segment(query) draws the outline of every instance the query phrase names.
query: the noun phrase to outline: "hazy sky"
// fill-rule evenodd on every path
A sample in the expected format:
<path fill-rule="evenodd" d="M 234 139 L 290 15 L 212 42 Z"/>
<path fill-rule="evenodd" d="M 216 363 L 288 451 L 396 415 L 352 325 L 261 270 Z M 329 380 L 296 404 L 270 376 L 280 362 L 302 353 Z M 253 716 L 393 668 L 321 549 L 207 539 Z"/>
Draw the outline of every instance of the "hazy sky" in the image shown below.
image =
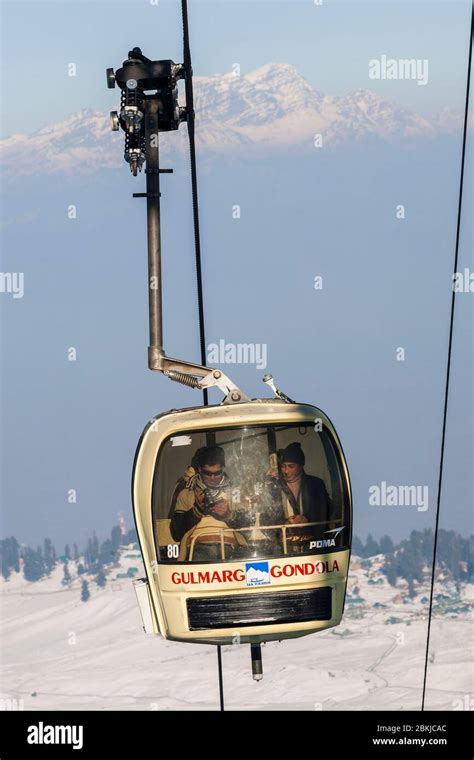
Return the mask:
<path fill-rule="evenodd" d="M 268 345 L 268 370 L 291 397 L 320 406 L 334 421 L 348 457 L 355 496 L 355 533 L 404 537 L 413 528 L 433 527 L 459 181 L 461 130 L 446 138 L 380 145 L 356 143 L 307 157 L 288 154 L 228 162 L 201 160 L 199 179 L 204 259 L 207 341 L 260 342 Z M 103 537 L 122 510 L 131 525 L 130 476 L 136 442 L 149 417 L 173 407 L 199 405 L 202 396 L 147 370 L 146 229 L 143 203 L 130 196 L 144 189 L 143 175 L 133 180 L 125 164 L 118 171 L 97 167 L 96 174 L 18 177 L 1 187 L 4 213 L 2 271 L 25 272 L 25 298 L 0 294 L 3 318 L 2 364 L 3 438 L 2 486 L 4 507 L 0 536 L 14 534 L 33 545 L 48 534 L 57 542 L 85 541 L 94 528 Z M 425 114 L 448 106 L 459 112 L 464 106 L 469 3 L 343 3 L 326 0 L 321 8 L 310 2 L 191 2 L 191 32 L 195 72 L 205 75 L 227 70 L 238 61 L 244 73 L 270 61 L 291 63 L 321 90 L 334 95 L 364 86 Z M 106 90 L 105 67 L 118 67 L 135 44 L 152 58 L 181 57 L 179 4 L 161 0 L 158 7 L 145 3 L 3 3 L 3 132 L 30 131 L 88 106 L 107 111 L 119 105 L 118 90 Z M 162 180 L 165 346 L 168 354 L 198 361 L 198 352 L 189 175 L 186 161 L 175 162 L 175 174 Z M 458 297 L 441 526 L 472 532 L 472 293 Z M 368 81 L 367 61 L 381 55 L 429 57 L 430 83 Z M 381 482 L 430 486 L 430 508 L 427 512 L 368 507 L 368 487 Z M 254 366 L 224 368 L 251 396 L 268 395 Z M 460 267 L 472 267 L 472 218 L 464 213 Z M 472 144 L 469 140 L 465 209 L 472 207 Z M 407 205 L 406 221 L 398 222 L 393 211 L 399 202 Z M 319 272 L 325 276 L 325 289 L 317 295 L 312 283 Z M 407 362 L 395 362 L 395 347 L 406 346 Z M 66 77 L 67 62 L 77 62 L 78 77 Z M 67 205 L 77 205 L 77 221 L 67 219 Z M 78 361 L 67 361 L 67 347 L 77 347 Z M 243 207 L 238 223 L 230 212 L 235 202 Z M 78 489 L 77 504 L 66 501 L 70 488 Z"/>
<path fill-rule="evenodd" d="M 190 31 L 195 75 L 210 75 L 227 72 L 236 61 L 244 74 L 268 62 L 292 63 L 313 85 L 326 94 L 343 94 L 361 87 L 370 89 L 425 115 L 446 107 L 457 109 L 462 95 L 463 82 L 460 73 L 465 71 L 470 9 L 470 0 L 358 1 L 324 0 L 320 7 L 311 0 L 217 0 L 190 0 Z M 2 1 L 2 49 L 3 65 L 9 64 L 2 81 L 3 99 L 1 134 L 30 133 L 85 106 L 107 111 L 114 95 L 104 91 L 106 67 L 118 68 L 132 46 L 139 45 L 148 57 L 182 60 L 180 4 L 175 0 L 160 0 L 155 4 L 142 0 L 132 2 L 110 1 L 59 0 L 52 2 Z M 368 79 L 368 60 L 384 55 L 395 58 L 428 59 L 430 79 L 425 87 L 413 82 Z M 76 63 L 77 76 L 68 77 L 68 63 Z"/>

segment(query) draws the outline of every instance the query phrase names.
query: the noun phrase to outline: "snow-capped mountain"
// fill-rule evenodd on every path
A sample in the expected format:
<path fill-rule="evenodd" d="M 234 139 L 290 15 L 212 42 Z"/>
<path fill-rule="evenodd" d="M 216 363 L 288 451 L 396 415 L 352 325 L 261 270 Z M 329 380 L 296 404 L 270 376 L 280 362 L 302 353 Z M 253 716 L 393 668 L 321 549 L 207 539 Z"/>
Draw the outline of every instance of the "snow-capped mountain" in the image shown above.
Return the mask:
<path fill-rule="evenodd" d="M 452 114 L 432 122 L 369 91 L 360 89 L 345 96 L 324 96 L 304 79 L 293 65 L 286 64 L 267 64 L 246 75 L 227 74 L 194 78 L 198 150 L 203 152 L 233 155 L 257 150 L 259 154 L 272 153 L 282 148 L 305 152 L 314 150 L 315 135 L 319 135 L 323 145 L 328 146 L 361 140 L 370 137 L 385 141 L 416 136 L 429 136 L 461 124 L 460 118 Z M 123 131 L 111 133 L 108 113 L 85 108 L 58 122 L 49 124 L 31 135 L 15 134 L 0 141 L 1 159 L 5 172 L 14 171 L 21 176 L 39 173 L 70 172 L 91 173 L 100 167 L 117 168 L 122 165 Z M 169 155 L 184 154 L 187 149 L 186 130 L 183 124 L 178 132 L 161 134 L 162 149 Z"/>

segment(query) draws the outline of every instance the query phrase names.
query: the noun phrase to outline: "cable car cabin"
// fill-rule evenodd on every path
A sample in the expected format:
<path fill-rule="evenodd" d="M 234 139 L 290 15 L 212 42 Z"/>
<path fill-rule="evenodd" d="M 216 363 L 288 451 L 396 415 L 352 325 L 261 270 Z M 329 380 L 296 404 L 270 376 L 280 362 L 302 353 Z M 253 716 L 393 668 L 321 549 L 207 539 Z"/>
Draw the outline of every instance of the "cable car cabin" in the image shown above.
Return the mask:
<path fill-rule="evenodd" d="M 133 48 L 119 70 L 107 69 L 107 86 L 121 88 L 120 112 L 111 112 L 111 129 L 125 132 L 125 159 L 135 177 L 146 162 L 146 193 L 134 193 L 134 197 L 146 197 L 147 213 L 149 329 L 148 366 L 174 381 L 207 393 L 214 386 L 226 397 L 221 405 L 170 411 L 153 419 L 144 430 L 135 457 L 132 492 L 134 512 L 147 578 L 134 583 L 146 631 L 174 640 L 219 644 L 237 641 L 251 643 L 253 678 L 262 678 L 260 642 L 303 635 L 339 624 L 343 612 L 351 543 L 351 498 L 349 476 L 341 446 L 330 420 L 316 407 L 295 403 L 274 385 L 271 374 L 261 378 L 275 393 L 275 398 L 251 400 L 221 369 L 205 366 L 205 350 L 197 189 L 193 181 L 193 212 L 197 268 L 202 365 L 168 357 L 163 348 L 161 257 L 160 174 L 173 172 L 160 166 L 157 133 L 177 130 L 181 121 L 187 122 L 192 172 L 196 173 L 192 71 L 189 42 L 185 33 L 184 64 L 146 58 L 139 47 Z M 185 78 L 186 108 L 178 103 L 178 80 Z M 183 3 L 183 24 L 187 30 L 187 11 Z"/>
<path fill-rule="evenodd" d="M 135 583 L 146 631 L 173 640 L 212 644 L 251 643 L 301 636 L 337 625 L 343 614 L 350 553 L 351 531 L 351 491 L 346 461 L 337 435 L 329 419 L 316 407 L 273 399 L 261 399 L 243 403 L 174 410 L 154 418 L 144 430 L 136 452 L 133 476 L 133 507 L 147 578 Z"/>

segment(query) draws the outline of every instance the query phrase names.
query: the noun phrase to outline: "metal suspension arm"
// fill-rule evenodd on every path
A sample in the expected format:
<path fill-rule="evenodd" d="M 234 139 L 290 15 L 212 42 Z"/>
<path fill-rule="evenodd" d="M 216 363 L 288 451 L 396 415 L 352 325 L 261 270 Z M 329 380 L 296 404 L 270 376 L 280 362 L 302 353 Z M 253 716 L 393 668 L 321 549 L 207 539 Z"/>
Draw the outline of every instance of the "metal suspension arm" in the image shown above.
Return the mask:
<path fill-rule="evenodd" d="M 216 386 L 224 393 L 226 403 L 249 400 L 248 396 L 242 391 L 220 370 L 165 356 L 163 348 L 161 258 L 160 193 L 159 175 L 167 170 L 159 169 L 158 112 L 158 101 L 150 99 L 145 104 L 146 177 L 147 187 L 148 276 L 149 298 L 149 325 L 150 343 L 148 351 L 148 365 L 151 370 L 160 371 L 170 379 L 201 390 Z M 200 382 L 197 378 L 203 378 Z"/>
<path fill-rule="evenodd" d="M 194 120 L 190 58 L 188 50 L 186 65 L 176 64 L 172 60 L 153 61 L 142 54 L 140 48 L 133 48 L 121 69 L 114 73 L 113 69 L 107 69 L 107 84 L 112 89 L 117 82 L 122 91 L 121 111 L 111 113 L 111 127 L 116 131 L 121 127 L 125 133 L 125 157 L 135 177 L 145 163 L 146 193 L 134 193 L 133 197 L 146 198 L 147 204 L 149 334 L 148 365 L 151 370 L 160 371 L 174 381 L 203 390 L 215 386 L 225 394 L 224 404 L 250 400 L 248 396 L 220 370 L 181 360 L 166 357 L 163 347 L 161 256 L 160 173 L 172 173 L 172 169 L 161 169 L 159 163 L 159 132 L 177 130 L 182 121 L 187 120 L 192 144 L 194 136 Z M 178 104 L 177 80 L 186 78 L 187 103 L 185 109 Z M 201 361 L 205 358 L 203 332 L 201 329 Z M 196 239 L 199 240 L 197 214 L 196 208 L 194 218 Z"/>

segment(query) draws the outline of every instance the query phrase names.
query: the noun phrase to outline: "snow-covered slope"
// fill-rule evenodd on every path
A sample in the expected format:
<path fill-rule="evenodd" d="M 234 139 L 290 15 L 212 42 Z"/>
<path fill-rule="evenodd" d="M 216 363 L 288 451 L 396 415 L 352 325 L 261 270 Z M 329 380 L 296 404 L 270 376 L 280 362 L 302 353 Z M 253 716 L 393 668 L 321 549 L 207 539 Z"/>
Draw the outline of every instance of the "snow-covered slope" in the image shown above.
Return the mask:
<path fill-rule="evenodd" d="M 119 577 L 138 566 L 138 576 L 143 572 L 136 551 L 129 547 L 123 550 L 119 566 L 109 571 L 105 588 L 99 588 L 89 577 L 90 598 L 86 603 L 80 600 L 81 579 L 74 575 L 74 563 L 70 563 L 71 585 L 63 588 L 60 564 L 48 579 L 28 584 L 20 574 L 13 574 L 9 581 L 0 581 L 2 616 L 1 642 L 3 654 L 0 706 L 6 709 L 16 705 L 24 709 L 166 710 L 218 709 L 218 691 L 215 647 L 176 643 L 143 634 L 131 579 Z M 291 641 L 269 643 L 263 647 L 264 679 L 258 685 L 251 680 L 249 646 L 226 646 L 223 651 L 226 709 L 336 710 L 411 709 L 420 708 L 426 638 L 428 581 L 416 586 L 417 596 L 411 602 L 405 581 L 392 588 L 380 572 L 383 556 L 364 561 L 353 556 L 345 614 L 340 627 Z M 472 585 L 463 586 L 460 599 L 452 586 L 446 582 L 433 619 L 427 701 L 428 709 L 464 709 L 465 695 L 472 692 L 468 642 L 473 630 L 468 611 L 473 604 Z"/>

